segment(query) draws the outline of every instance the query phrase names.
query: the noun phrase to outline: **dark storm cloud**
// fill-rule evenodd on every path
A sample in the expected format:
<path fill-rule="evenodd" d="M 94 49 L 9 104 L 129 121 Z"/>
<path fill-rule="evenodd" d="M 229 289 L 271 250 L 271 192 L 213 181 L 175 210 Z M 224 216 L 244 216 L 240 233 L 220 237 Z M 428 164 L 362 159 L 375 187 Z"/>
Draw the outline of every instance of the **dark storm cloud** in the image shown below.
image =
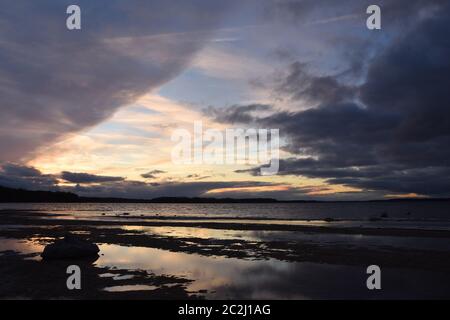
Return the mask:
<path fill-rule="evenodd" d="M 97 124 L 112 115 L 120 106 L 130 103 L 138 97 L 175 76 L 187 65 L 195 52 L 204 44 L 213 28 L 220 23 L 220 19 L 234 1 L 223 2 L 200 0 L 153 1 L 81 0 L 76 2 L 82 9 L 82 31 L 68 31 L 65 26 L 66 8 L 74 1 L 62 0 L 25 1 L 1 0 L 0 25 L 0 148 L 0 161 L 19 161 L 24 158 L 29 158 L 41 146 L 51 143 L 65 135 Z"/>
<path fill-rule="evenodd" d="M 126 178 L 118 177 L 96 175 L 85 173 L 78 173 L 64 172 L 52 175 L 48 174 L 43 174 L 34 167 L 24 166 L 16 164 L 5 163 L 0 166 L 0 186 L 15 188 L 20 188 L 30 190 L 39 190 L 62 191 L 73 192 L 81 196 L 96 197 L 116 197 L 136 199 L 149 199 L 157 197 L 195 197 L 208 196 L 207 192 L 215 189 L 230 188 L 244 188 L 253 187 L 276 186 L 279 184 L 253 181 L 215 181 L 207 182 L 203 181 L 185 182 L 172 181 L 157 183 L 149 183 L 141 181 L 127 180 Z M 227 194 L 239 197 L 244 197 L 254 194 L 247 192 L 240 192 Z M 76 183 L 76 186 L 57 185 L 61 181 Z M 218 194 L 216 196 L 223 197 L 226 195 Z"/>
<path fill-rule="evenodd" d="M 225 109 L 221 109 L 215 108 L 211 106 L 204 110 L 204 114 L 209 117 L 214 118 L 215 121 L 223 123 L 247 123 L 251 122 L 254 118 L 253 113 L 260 112 L 269 111 L 273 109 L 270 105 L 258 104 L 252 104 L 250 105 L 243 105 L 245 106 L 236 105 L 229 107 Z"/>
<path fill-rule="evenodd" d="M 209 178 L 211 178 L 211 176 L 204 176 L 197 174 L 189 174 L 191 175 L 187 175 L 186 178 L 190 179 L 199 180 L 203 180 Z"/>
<path fill-rule="evenodd" d="M 450 174 L 450 168 L 446 167 L 435 167 L 413 168 L 407 165 L 397 164 L 386 164 L 382 165 L 378 164 L 356 167 L 350 166 L 339 166 L 334 163 L 308 158 L 300 159 L 294 158 L 280 160 L 280 168 L 279 175 L 300 175 L 305 177 L 326 179 L 328 183 L 345 185 L 362 189 L 368 191 L 382 192 L 377 194 L 371 194 L 376 198 L 385 194 L 401 194 L 414 193 L 433 196 L 449 196 Z M 238 170 L 237 173 L 248 173 L 256 176 L 260 175 L 260 167 L 244 170 Z"/>
<path fill-rule="evenodd" d="M 157 175 L 161 174 L 166 173 L 166 171 L 158 170 L 152 170 L 152 171 L 142 174 L 141 173 L 141 177 L 149 179 L 153 179 L 157 177 Z"/>
<path fill-rule="evenodd" d="M 262 186 L 271 186 L 274 184 L 268 183 L 263 183 L 251 181 L 237 182 L 232 181 L 228 182 L 217 181 L 209 182 L 198 181 L 194 182 L 168 182 L 156 184 L 150 184 L 138 181 L 127 181 L 112 183 L 106 183 L 94 186 L 78 186 L 74 191 L 81 195 L 104 197 L 119 197 L 139 199 L 148 199 L 158 197 L 197 197 L 208 196 L 207 192 L 211 190 L 223 188 L 236 188 Z M 245 196 L 247 193 L 239 193 L 235 196 Z M 223 194 L 213 194 L 216 196 L 223 197 Z"/>
<path fill-rule="evenodd" d="M 0 166 L 0 186 L 15 188 L 19 188 L 31 190 L 52 190 L 56 189 L 55 185 L 56 185 L 58 181 L 56 177 L 52 175 L 43 174 L 38 170 L 36 168 L 32 167 L 9 163 L 5 163 Z"/>
<path fill-rule="evenodd" d="M 75 173 L 65 171 L 61 173 L 61 178 L 66 181 L 69 182 L 81 184 L 88 184 L 106 182 L 110 182 L 123 181 L 126 179 L 122 177 L 96 175 L 84 173 Z"/>
<path fill-rule="evenodd" d="M 414 193 L 436 196 L 450 196 L 450 90 L 450 37 L 450 14 L 449 5 L 441 7 L 432 18 L 425 19 L 393 43 L 370 63 L 365 83 L 354 90 L 359 100 L 344 103 L 339 88 L 334 95 L 333 90 L 327 90 L 317 95 L 318 107 L 296 112 L 278 112 L 266 117 L 254 117 L 250 122 L 280 129 L 280 133 L 287 136 L 286 150 L 306 158 L 294 158 L 280 161 L 280 173 L 327 179 L 330 183 L 347 185 L 368 190 L 378 190 L 387 193 Z M 302 93 L 303 85 L 286 78 L 290 91 L 295 92 L 296 87 Z M 257 175 L 259 168 L 254 168 L 246 171 Z M 337 89 L 337 82 L 331 81 Z"/>
<path fill-rule="evenodd" d="M 398 170 L 393 170 L 389 171 L 385 169 L 384 171 L 377 175 L 362 177 L 351 177 L 335 178 L 329 179 L 329 183 L 350 185 L 369 190 L 379 190 L 388 193 L 390 192 L 403 194 L 412 193 L 420 194 L 424 195 L 449 197 L 450 173 L 450 169 L 445 167 L 431 167 L 429 168 L 405 168 Z"/>
<path fill-rule="evenodd" d="M 450 134 L 450 96 L 449 92 L 450 78 L 450 41 L 449 36 L 450 10 L 447 9 L 439 16 L 432 20 L 427 21 L 384 54 L 377 59 L 370 67 L 367 82 L 362 88 L 361 96 L 364 102 L 371 106 L 379 112 L 396 114 L 400 114 L 404 118 L 395 138 L 405 142 L 430 141 Z"/>
<path fill-rule="evenodd" d="M 266 19 L 270 20 L 281 26 L 281 30 L 294 30 L 294 35 L 297 31 L 300 36 L 304 34 L 309 36 L 314 43 L 316 38 L 322 40 L 321 49 L 314 52 L 314 47 L 303 46 L 309 50 L 305 52 L 296 53 L 292 45 L 288 44 L 273 51 L 279 54 L 281 49 L 281 57 L 291 62 L 295 61 L 294 57 L 305 56 L 305 61 L 312 64 L 316 61 L 323 62 L 315 65 L 316 69 L 335 60 L 339 62 L 333 67 L 347 80 L 360 80 L 364 78 L 367 66 L 371 61 L 372 57 L 385 49 L 385 45 L 408 32 L 420 22 L 438 12 L 449 1 L 445 0 L 380 0 L 375 3 L 369 0 L 348 0 L 344 1 L 326 0 L 317 1 L 313 0 L 274 0 L 265 6 L 266 10 Z M 382 30 L 378 32 L 369 32 L 365 29 L 367 16 L 366 9 L 373 4 L 380 5 L 382 12 Z M 323 57 L 327 60 L 313 58 L 308 60 L 307 55 L 311 49 L 315 57 Z"/>
<path fill-rule="evenodd" d="M 333 76 L 314 76 L 306 71 L 308 65 L 298 62 L 293 62 L 288 69 L 288 73 L 277 85 L 276 91 L 283 95 L 295 100 L 303 100 L 310 103 L 326 103 L 346 101 L 352 100 L 355 94 L 355 89 L 338 82 Z"/>
<path fill-rule="evenodd" d="M 33 167 L 25 166 L 11 163 L 7 163 L 1 166 L 1 173 L 9 176 L 26 177 L 38 177 L 42 175 L 42 173 L 37 169 Z"/>

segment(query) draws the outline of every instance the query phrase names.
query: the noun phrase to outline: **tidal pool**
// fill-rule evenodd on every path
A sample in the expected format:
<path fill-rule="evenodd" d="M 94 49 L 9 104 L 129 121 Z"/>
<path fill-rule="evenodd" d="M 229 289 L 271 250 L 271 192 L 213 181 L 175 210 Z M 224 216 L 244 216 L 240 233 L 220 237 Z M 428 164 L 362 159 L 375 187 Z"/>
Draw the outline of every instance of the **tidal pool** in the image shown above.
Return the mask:
<path fill-rule="evenodd" d="M 304 262 L 287 262 L 274 259 L 260 260 L 247 260 L 232 258 L 202 256 L 197 254 L 190 254 L 149 248 L 129 247 L 105 244 L 100 246 L 102 255 L 96 263 L 97 266 L 133 270 L 145 270 L 160 275 L 172 275 L 189 279 L 194 281 L 187 284 L 187 289 L 192 293 L 202 295 L 210 299 L 360 299 L 433 298 L 448 297 L 450 293 L 450 275 L 445 273 L 416 270 L 388 268 L 382 268 L 382 290 L 376 291 L 369 291 L 366 286 L 366 266 L 355 266 L 323 264 Z"/>

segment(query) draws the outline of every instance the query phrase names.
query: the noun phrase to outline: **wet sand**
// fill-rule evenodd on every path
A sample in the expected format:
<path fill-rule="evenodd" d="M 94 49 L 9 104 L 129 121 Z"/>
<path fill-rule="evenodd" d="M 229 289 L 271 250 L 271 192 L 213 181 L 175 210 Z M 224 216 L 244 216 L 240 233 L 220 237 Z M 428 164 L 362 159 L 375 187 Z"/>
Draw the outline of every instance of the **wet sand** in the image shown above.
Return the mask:
<path fill-rule="evenodd" d="M 88 219 L 68 219 L 64 216 L 39 212 L 0 211 L 0 238 L 25 242 L 26 251 L 8 246 L 8 240 L 0 248 L 0 271 L 7 280 L 0 285 L 0 298 L 68 299 L 197 299 L 207 297 L 205 289 L 191 284 L 196 281 L 182 274 L 156 274 L 139 266 L 120 269 L 120 255 L 108 257 L 111 262 L 106 265 L 96 262 L 63 261 L 57 262 L 43 262 L 39 257 L 40 250 L 47 244 L 69 232 L 79 234 L 85 238 L 100 245 L 121 248 L 146 248 L 153 250 L 221 259 L 233 259 L 229 261 L 278 261 L 282 263 L 308 263 L 354 267 L 361 270 L 371 264 L 378 264 L 384 268 L 412 270 L 416 272 L 427 272 L 432 275 L 447 274 L 450 269 L 450 255 L 448 250 L 428 250 L 411 247 L 407 249 L 384 243 L 377 246 L 366 246 L 353 242 L 325 242 L 287 239 L 283 240 L 267 238 L 255 239 L 243 237 L 220 237 L 221 233 L 227 230 L 238 230 L 244 232 L 278 231 L 305 234 L 311 237 L 325 235 L 346 235 L 388 237 L 446 240 L 450 239 L 450 230 L 428 230 L 397 228 L 345 227 L 318 225 L 300 225 L 272 223 L 268 220 L 263 223 L 254 223 L 248 219 L 243 223 L 233 222 L 209 220 L 163 219 L 156 218 L 116 217 Z M 67 291 L 65 284 L 66 279 L 65 268 L 71 264 L 82 264 L 85 287 L 80 291 Z M 217 230 L 219 235 L 202 237 L 195 233 L 171 234 L 148 232 L 149 227 L 191 228 Z M 446 297 L 447 292 L 439 291 L 438 297 Z M 157 261 L 152 261 L 152 266 L 158 265 Z"/>

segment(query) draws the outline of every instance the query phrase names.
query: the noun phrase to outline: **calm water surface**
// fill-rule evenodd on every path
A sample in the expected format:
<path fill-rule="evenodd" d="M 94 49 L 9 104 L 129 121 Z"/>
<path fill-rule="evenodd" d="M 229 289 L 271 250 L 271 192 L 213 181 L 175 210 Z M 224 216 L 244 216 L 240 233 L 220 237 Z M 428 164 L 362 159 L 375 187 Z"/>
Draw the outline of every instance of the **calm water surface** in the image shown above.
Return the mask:
<path fill-rule="evenodd" d="M 338 299 L 415 298 L 450 298 L 450 272 L 432 272 L 405 269 L 383 268 L 383 291 L 371 292 L 365 288 L 366 271 L 364 266 L 333 265 L 304 262 L 290 262 L 274 259 L 242 259 L 167 251 L 154 248 L 132 247 L 100 243 L 101 257 L 94 263 L 100 267 L 134 270 L 142 269 L 157 275 L 172 275 L 193 280 L 187 286 L 188 291 L 214 299 L 230 298 L 239 299 Z M 222 223 L 245 223 L 302 224 L 345 227 L 369 226 L 374 227 L 434 229 L 450 230 L 450 202 L 401 202 L 395 203 L 332 203 L 310 204 L 0 204 L 0 209 L 34 210 L 61 214 L 66 219 L 82 219 L 138 221 L 148 219 L 166 219 L 163 221 L 212 221 Z M 125 230 L 142 232 L 149 235 L 179 238 L 188 238 L 241 240 L 253 242 L 264 241 L 294 241 L 307 242 L 325 246 L 340 244 L 372 249 L 386 246 L 404 249 L 446 251 L 450 253 L 450 239 L 444 239 L 333 234 L 311 234 L 304 232 L 283 231 L 219 230 L 205 228 L 166 226 L 157 227 L 141 226 L 122 226 Z M 0 239 L 0 251 L 11 250 L 26 253 L 40 253 L 44 247 L 33 240 L 51 240 L 46 238 L 25 240 Z M 103 289 L 111 292 L 128 291 L 153 291 L 156 287 L 145 285 L 120 286 L 120 281 L 131 276 L 126 274 L 114 275 L 117 285 Z M 2 228 L 20 228 L 23 226 L 2 226 Z M 333 218 L 332 222 L 325 222 L 326 218 Z"/>
<path fill-rule="evenodd" d="M 65 204 L 30 204 L 4 203 L 0 204 L 0 209 L 36 210 L 48 212 L 74 213 L 80 216 L 107 213 L 111 215 L 124 213 L 128 213 L 133 216 L 148 216 L 179 217 L 188 216 L 209 218 L 226 217 L 224 218 L 235 217 L 247 218 L 249 217 L 279 219 L 318 220 L 328 218 L 351 220 L 362 220 L 386 214 L 393 219 L 405 219 L 450 220 L 450 201 L 428 202 L 394 202 L 390 203 L 382 202 L 347 203 L 309 203 L 253 204 L 106 204 L 75 204 L 71 203 Z"/>

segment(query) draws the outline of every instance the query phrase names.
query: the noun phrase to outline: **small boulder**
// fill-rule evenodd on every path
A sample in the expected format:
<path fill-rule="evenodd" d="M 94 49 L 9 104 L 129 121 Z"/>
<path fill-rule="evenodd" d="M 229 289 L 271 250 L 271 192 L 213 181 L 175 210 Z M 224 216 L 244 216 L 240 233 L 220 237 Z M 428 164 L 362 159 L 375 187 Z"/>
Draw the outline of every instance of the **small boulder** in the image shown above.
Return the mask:
<path fill-rule="evenodd" d="M 46 246 L 43 251 L 41 255 L 43 259 L 47 260 L 70 259 L 79 259 L 98 258 L 98 254 L 100 250 L 98 246 L 94 243 L 85 240 L 72 234 L 67 234 L 63 239 L 57 240 L 53 243 Z"/>

